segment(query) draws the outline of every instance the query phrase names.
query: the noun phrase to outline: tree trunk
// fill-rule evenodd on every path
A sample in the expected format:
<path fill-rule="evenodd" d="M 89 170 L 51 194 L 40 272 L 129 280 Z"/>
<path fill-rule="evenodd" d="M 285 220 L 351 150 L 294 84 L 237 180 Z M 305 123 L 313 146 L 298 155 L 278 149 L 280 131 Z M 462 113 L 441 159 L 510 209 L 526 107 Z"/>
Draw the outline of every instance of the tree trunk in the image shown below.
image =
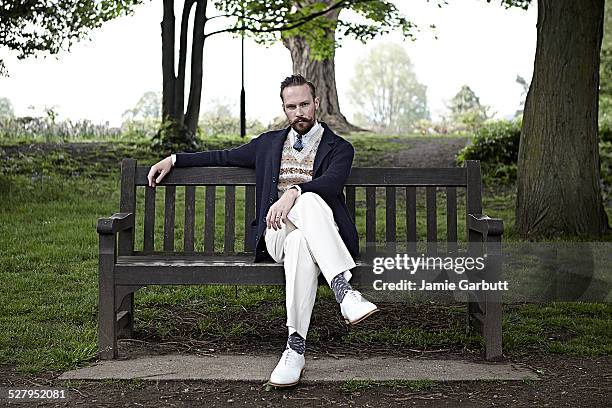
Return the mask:
<path fill-rule="evenodd" d="M 174 0 L 164 0 L 164 10 L 163 19 L 161 24 L 162 36 L 163 107 L 162 112 L 163 124 L 156 137 L 163 148 L 174 148 L 178 146 L 188 149 L 197 147 L 196 135 L 201 99 L 202 88 L 204 32 L 206 21 L 206 12 L 207 0 L 186 0 L 183 6 L 183 11 L 181 17 L 181 29 L 179 43 L 179 51 L 178 72 L 175 76 L 174 62 L 175 46 L 175 27 Z M 185 113 L 185 89 L 187 53 L 187 35 L 189 23 L 189 16 L 194 3 L 196 7 L 193 28 L 191 56 L 191 76 L 188 105 Z"/>
<path fill-rule="evenodd" d="M 518 168 L 516 220 L 518 233 L 525 238 L 551 237 L 560 234 L 599 236 L 609 230 L 608 219 L 603 206 L 600 190 L 598 135 L 598 96 L 600 52 L 603 28 L 604 0 L 538 0 L 537 43 L 533 77 L 526 101 L 519 149 Z"/>
<path fill-rule="evenodd" d="M 327 59 L 319 60 L 315 60 L 311 59 L 310 47 L 304 37 L 298 36 L 293 36 L 282 39 L 284 44 L 291 54 L 294 74 L 300 74 L 312 82 L 316 86 L 317 95 L 320 99 L 320 105 L 318 113 L 318 119 L 327 123 L 332 129 L 341 133 L 345 133 L 363 130 L 349 123 L 340 110 L 336 85 L 334 55 Z M 337 21 L 341 9 L 336 9 L 325 16 L 328 18 Z M 327 34 L 335 43 L 335 24 L 333 29 L 327 30 Z"/>
<path fill-rule="evenodd" d="M 176 80 L 174 72 L 174 47 L 175 27 L 174 4 L 174 0 L 163 0 L 163 18 L 161 24 L 162 50 L 162 79 L 163 83 L 162 102 L 162 121 L 166 121 L 168 118 L 172 118 L 175 114 L 174 107 L 174 91 L 176 84 Z"/>
<path fill-rule="evenodd" d="M 197 0 L 193 28 L 193 32 L 191 56 L 191 77 L 188 104 L 185 116 L 185 129 L 187 138 L 195 140 L 196 132 L 198 124 L 201 100 L 203 73 L 203 50 L 205 38 L 204 32 L 206 21 L 206 14 L 207 0 Z"/>

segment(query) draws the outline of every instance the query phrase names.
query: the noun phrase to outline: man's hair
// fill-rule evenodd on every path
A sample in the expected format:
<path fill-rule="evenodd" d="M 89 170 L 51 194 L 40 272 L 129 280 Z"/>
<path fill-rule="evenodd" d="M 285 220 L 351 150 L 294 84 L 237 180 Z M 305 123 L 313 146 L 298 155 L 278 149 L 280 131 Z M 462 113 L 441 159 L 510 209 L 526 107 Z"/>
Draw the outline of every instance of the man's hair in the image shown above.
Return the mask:
<path fill-rule="evenodd" d="M 312 96 L 314 101 L 316 96 L 315 87 L 313 83 L 309 81 L 299 74 L 294 74 L 284 79 L 281 84 L 280 93 L 281 100 L 284 101 L 283 96 L 283 90 L 288 87 L 295 86 L 308 85 L 311 91 Z"/>

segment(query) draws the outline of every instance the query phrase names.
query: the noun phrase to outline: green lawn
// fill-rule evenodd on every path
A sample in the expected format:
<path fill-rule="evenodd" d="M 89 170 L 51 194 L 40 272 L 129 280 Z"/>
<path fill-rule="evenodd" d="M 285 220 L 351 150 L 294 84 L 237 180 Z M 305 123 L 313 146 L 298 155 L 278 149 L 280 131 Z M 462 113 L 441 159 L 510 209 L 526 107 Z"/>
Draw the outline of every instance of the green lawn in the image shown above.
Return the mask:
<path fill-rule="evenodd" d="M 48 155 L 4 164 L 0 179 L 0 191 L 3 201 L 0 212 L 0 324 L 0 364 L 15 364 L 22 371 L 63 370 L 83 365 L 96 357 L 97 277 L 98 238 L 96 231 L 96 220 L 118 211 L 118 172 L 114 170 L 55 155 Z M 504 317 L 504 351 L 511 355 L 539 351 L 587 356 L 612 354 L 612 307 L 607 304 L 556 303 L 507 308 Z M 240 289 L 240 296 L 234 298 L 234 286 L 147 287 L 136 294 L 138 325 L 153 326 L 159 324 L 158 306 L 212 298 L 205 306 L 210 311 L 223 313 L 214 299 L 222 299 L 235 305 L 253 306 L 263 301 L 277 301 L 281 307 L 274 308 L 275 316 L 282 315 L 283 288 L 244 287 Z M 456 328 L 433 332 L 407 327 L 397 332 L 352 332 L 356 340 L 428 348 L 448 344 L 465 344 L 479 349 L 481 338 Z M 484 195 L 484 209 L 489 216 L 503 218 L 508 231 L 507 238 L 514 239 L 514 195 L 507 193 L 494 196 Z M 156 155 L 133 147 L 100 155 L 104 158 L 129 154 L 151 164 Z M 217 200 L 216 249 L 221 250 L 223 231 L 223 189 L 218 189 Z M 243 192 L 239 188 L 236 208 L 237 250 L 242 249 L 243 217 Z M 239 324 L 231 331 L 203 319 L 199 326 L 208 333 L 230 337 L 244 329 Z M 182 189 L 177 189 L 176 249 L 182 248 Z M 384 238 L 384 189 L 377 201 L 377 234 L 380 241 Z M 363 191 L 358 191 L 357 209 L 358 229 L 363 237 L 365 206 Z M 445 237 L 444 192 L 439 194 L 439 237 Z M 142 188 L 137 213 L 137 248 L 142 248 Z M 419 198 L 419 237 L 425 237 L 424 210 L 424 193 Z M 398 200 L 398 239 L 405 237 L 402 200 Z M 570 340 L 551 339 L 549 334 L 560 329 L 573 333 Z M 156 237 L 163 236 L 162 214 L 157 214 Z M 197 231 L 203 231 L 202 208 L 198 208 Z M 156 208 L 163 208 L 163 193 L 158 191 Z M 392 149 L 387 143 L 378 144 L 373 150 Z M 460 222 L 459 238 L 465 238 L 465 226 Z M 321 287 L 321 296 L 330 297 L 331 291 Z M 202 233 L 196 235 L 196 245 L 203 245 Z M 363 148 L 367 149 L 369 141 L 364 137 Z M 33 176 L 34 168 L 45 172 Z M 162 249 L 159 239 L 155 247 Z M 464 206 L 457 212 L 464 215 Z"/>

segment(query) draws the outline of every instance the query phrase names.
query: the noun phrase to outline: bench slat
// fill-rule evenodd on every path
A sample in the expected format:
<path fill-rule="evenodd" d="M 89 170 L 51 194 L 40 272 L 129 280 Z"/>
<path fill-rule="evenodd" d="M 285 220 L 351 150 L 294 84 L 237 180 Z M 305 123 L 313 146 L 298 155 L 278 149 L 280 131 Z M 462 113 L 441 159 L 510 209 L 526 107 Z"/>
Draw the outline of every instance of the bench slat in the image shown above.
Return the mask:
<path fill-rule="evenodd" d="M 144 219 L 144 246 L 143 244 L 144 251 L 152 251 L 154 248 L 154 237 L 155 215 L 156 188 L 154 187 L 145 186 L 145 205 L 144 212 L 145 210 Z"/>
<path fill-rule="evenodd" d="M 216 186 L 207 185 L 205 191 L 205 218 L 204 241 L 204 252 L 208 254 L 214 253 L 215 231 L 215 216 Z"/>
<path fill-rule="evenodd" d="M 225 186 L 225 219 L 224 242 L 224 254 L 230 254 L 234 252 L 235 234 L 235 186 Z"/>
<path fill-rule="evenodd" d="M 346 201 L 347 207 L 352 218 L 353 222 L 355 222 L 356 217 L 355 206 L 356 188 L 353 186 L 347 186 L 345 187 L 346 195 Z"/>
<path fill-rule="evenodd" d="M 353 168 L 345 185 L 352 186 L 384 186 L 388 185 L 403 186 L 466 186 L 466 168 L 462 167 L 452 168 L 400 168 L 396 167 L 382 168 L 365 168 Z M 186 167 L 184 168 L 175 168 L 166 175 L 161 185 L 255 185 L 255 171 L 251 169 L 231 167 Z M 147 175 L 150 170 L 150 166 L 138 166 L 136 176 L 136 184 L 140 186 L 148 185 Z"/>
<path fill-rule="evenodd" d="M 433 252 L 433 248 L 434 248 L 437 241 L 437 202 L 436 187 L 426 187 L 426 210 L 427 234 L 428 250 Z"/>
<path fill-rule="evenodd" d="M 368 186 L 366 189 L 366 252 L 368 253 L 376 249 L 376 187 Z"/>
<path fill-rule="evenodd" d="M 387 250 L 395 252 L 396 234 L 396 188 L 387 186 L 385 189 L 386 191 L 386 236 Z"/>
<path fill-rule="evenodd" d="M 136 186 L 135 182 L 136 170 L 136 160 L 132 159 L 124 159 L 121 164 L 121 187 L 120 212 L 125 213 L 131 213 L 136 214 Z M 134 248 L 135 228 L 132 229 L 120 231 L 118 237 L 118 255 L 129 255 Z"/>
<path fill-rule="evenodd" d="M 195 198 L 196 186 L 185 186 L 185 212 L 184 216 L 185 220 L 184 233 L 184 252 L 190 253 L 194 251 L 195 222 Z"/>
<path fill-rule="evenodd" d="M 245 228 L 244 244 L 245 252 L 253 252 L 253 244 L 250 239 L 249 232 L 251 227 L 251 223 L 255 217 L 255 186 L 249 185 L 245 187 L 245 218 L 244 222 Z"/>
<path fill-rule="evenodd" d="M 163 248 L 167 251 L 174 251 L 174 239 L 175 217 L 175 196 L 176 186 L 165 186 L 165 206 L 164 229 L 164 243 Z"/>
<path fill-rule="evenodd" d="M 456 187 L 446 187 L 447 205 L 447 235 L 448 249 L 453 252 L 455 252 L 457 248 L 457 200 Z"/>
<path fill-rule="evenodd" d="M 406 199 L 406 232 L 408 251 L 416 251 L 417 232 L 416 215 L 416 187 L 406 187 L 405 191 Z"/>

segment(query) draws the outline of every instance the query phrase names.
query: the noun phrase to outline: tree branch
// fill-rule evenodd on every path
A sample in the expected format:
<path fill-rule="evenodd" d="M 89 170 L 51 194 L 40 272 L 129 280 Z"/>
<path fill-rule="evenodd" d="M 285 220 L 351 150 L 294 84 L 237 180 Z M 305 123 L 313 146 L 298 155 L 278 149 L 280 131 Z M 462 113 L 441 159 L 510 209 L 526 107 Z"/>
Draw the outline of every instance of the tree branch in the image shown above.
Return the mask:
<path fill-rule="evenodd" d="M 326 9 L 300 18 L 295 20 L 290 24 L 285 26 L 259 29 L 255 28 L 235 27 L 219 30 L 206 34 L 205 33 L 205 38 L 222 33 L 228 33 L 244 31 L 248 31 L 254 33 L 264 33 L 288 31 L 301 26 L 314 19 L 351 3 L 371 2 L 375 0 L 359 0 L 354 2 L 350 0 L 340 0 L 335 3 Z M 241 18 L 240 16 L 236 16 L 234 17 Z"/>

